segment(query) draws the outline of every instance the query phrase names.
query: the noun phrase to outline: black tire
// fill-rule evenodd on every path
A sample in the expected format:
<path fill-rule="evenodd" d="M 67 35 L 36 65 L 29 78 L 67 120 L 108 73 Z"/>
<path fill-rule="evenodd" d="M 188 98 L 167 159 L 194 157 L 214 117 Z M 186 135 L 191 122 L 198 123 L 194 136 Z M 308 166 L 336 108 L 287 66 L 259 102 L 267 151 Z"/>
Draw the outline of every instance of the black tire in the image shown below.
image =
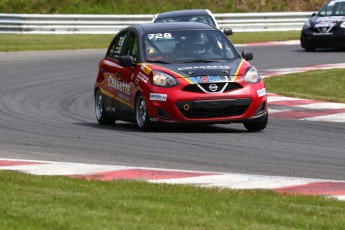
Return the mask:
<path fill-rule="evenodd" d="M 305 47 L 305 49 L 304 47 L 305 51 L 310 52 L 316 51 L 314 50 L 317 48 L 311 47 Z"/>
<path fill-rule="evenodd" d="M 104 97 L 99 89 L 97 89 L 95 93 L 95 108 L 96 118 L 99 124 L 102 125 L 111 125 L 115 123 L 116 121 L 115 119 L 111 118 L 106 114 L 104 102 Z"/>
<path fill-rule="evenodd" d="M 246 128 L 248 132 L 257 132 L 262 130 L 266 128 L 268 121 L 268 114 L 266 114 L 264 119 L 262 121 L 256 122 L 244 122 L 243 124 L 245 128 Z"/>
<path fill-rule="evenodd" d="M 140 92 L 137 97 L 136 102 L 135 114 L 136 122 L 139 128 L 143 131 L 149 131 L 152 127 L 149 116 L 147 112 L 147 109 L 145 100 L 142 94 Z"/>

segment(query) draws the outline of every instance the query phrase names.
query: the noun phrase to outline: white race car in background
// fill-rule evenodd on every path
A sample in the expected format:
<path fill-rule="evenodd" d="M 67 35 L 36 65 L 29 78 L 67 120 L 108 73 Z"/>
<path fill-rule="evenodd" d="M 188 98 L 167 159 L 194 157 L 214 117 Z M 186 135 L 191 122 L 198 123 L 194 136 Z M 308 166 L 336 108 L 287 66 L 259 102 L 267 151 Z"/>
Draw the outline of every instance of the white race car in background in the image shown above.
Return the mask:
<path fill-rule="evenodd" d="M 210 11 L 206 9 L 196 9 L 192 10 L 183 10 L 167 12 L 158 14 L 154 16 L 153 23 L 164 22 L 199 22 L 208 24 L 220 29 L 220 28 L 215 18 L 211 12 L 212 11 Z"/>

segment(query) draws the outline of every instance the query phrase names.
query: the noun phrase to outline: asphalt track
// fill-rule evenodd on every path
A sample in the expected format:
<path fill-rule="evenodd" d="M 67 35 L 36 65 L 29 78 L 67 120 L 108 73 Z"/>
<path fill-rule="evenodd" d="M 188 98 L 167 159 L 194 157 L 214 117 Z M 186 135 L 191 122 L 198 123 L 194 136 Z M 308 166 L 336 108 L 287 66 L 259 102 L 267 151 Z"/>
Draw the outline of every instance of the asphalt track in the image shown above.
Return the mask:
<path fill-rule="evenodd" d="M 118 122 L 115 126 L 102 127 L 97 124 L 94 115 L 92 89 L 97 70 L 97 63 L 104 54 L 106 50 L 82 50 L 78 51 L 57 51 L 0 53 L 0 158 L 7 158 L 121 165 L 235 173 L 244 173 L 283 176 L 345 180 L 345 123 L 320 122 L 277 119 L 270 119 L 267 130 L 257 133 L 247 133 L 241 124 L 187 127 L 164 127 L 153 132 L 146 133 L 139 131 L 133 123 Z M 239 50 L 248 49 L 253 50 L 255 58 L 252 63 L 260 70 L 296 67 L 332 63 L 344 63 L 344 52 L 331 50 L 306 53 L 297 44 L 287 46 L 272 46 L 240 47 Z"/>

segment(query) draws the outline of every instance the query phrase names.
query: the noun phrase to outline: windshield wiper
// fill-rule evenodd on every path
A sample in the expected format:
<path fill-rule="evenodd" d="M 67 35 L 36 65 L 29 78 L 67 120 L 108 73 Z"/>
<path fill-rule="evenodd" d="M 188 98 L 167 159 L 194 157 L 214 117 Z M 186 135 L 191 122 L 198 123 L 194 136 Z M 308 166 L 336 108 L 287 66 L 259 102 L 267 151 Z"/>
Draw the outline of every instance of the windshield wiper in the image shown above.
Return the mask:
<path fill-rule="evenodd" d="M 188 63 L 201 62 L 208 63 L 213 62 L 222 61 L 224 60 L 210 59 L 198 59 L 194 60 L 186 61 L 183 63 Z"/>
<path fill-rule="evenodd" d="M 148 58 L 147 62 L 156 63 L 168 64 L 172 64 L 171 63 L 161 60 L 149 60 Z"/>

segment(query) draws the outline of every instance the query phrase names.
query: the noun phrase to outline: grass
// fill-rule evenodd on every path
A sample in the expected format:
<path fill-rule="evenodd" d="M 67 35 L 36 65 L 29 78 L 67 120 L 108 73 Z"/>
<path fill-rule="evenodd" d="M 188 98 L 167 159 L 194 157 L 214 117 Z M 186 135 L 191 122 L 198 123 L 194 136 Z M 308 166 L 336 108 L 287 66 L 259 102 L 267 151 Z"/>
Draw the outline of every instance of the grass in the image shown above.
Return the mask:
<path fill-rule="evenodd" d="M 4 52 L 15 51 L 27 51 L 50 50 L 56 50 L 79 49 L 87 49 L 108 48 L 108 46 L 114 36 L 115 35 L 25 35 L 16 35 L 4 34 L 0 36 L 0 51 Z"/>
<path fill-rule="evenodd" d="M 319 100 L 345 103 L 345 69 L 332 69 L 330 70 L 321 70 L 313 71 L 302 73 L 297 73 L 289 74 L 281 76 L 266 78 L 264 80 L 267 91 L 271 93 L 275 93 L 287 96 L 301 98 Z"/>
<path fill-rule="evenodd" d="M 32 35 L 26 34 L 20 35 L 0 34 L 0 52 L 19 51 L 48 50 L 80 49 L 88 49 L 107 48 L 114 35 L 66 35 Z M 269 32 L 255 33 L 251 32 L 235 33 L 229 38 L 236 44 L 253 42 L 276 41 L 298 39 L 300 32 L 296 31 L 290 32 Z"/>
<path fill-rule="evenodd" d="M 235 32 L 233 35 L 229 36 L 230 40 L 235 44 L 240 44 L 258 42 L 280 41 L 296 40 L 299 39 L 300 35 L 300 31 L 280 31 L 278 32 Z"/>
<path fill-rule="evenodd" d="M 343 202 L 317 196 L 300 196 L 284 195 L 269 191 L 241 191 L 212 188 L 203 188 L 191 186 L 182 186 L 163 184 L 153 184 L 136 181 L 116 181 L 108 182 L 83 180 L 52 176 L 37 176 L 7 171 L 0 171 L 1 196 L 0 203 L 0 229 L 342 229 L 345 225 L 345 203 Z"/>

